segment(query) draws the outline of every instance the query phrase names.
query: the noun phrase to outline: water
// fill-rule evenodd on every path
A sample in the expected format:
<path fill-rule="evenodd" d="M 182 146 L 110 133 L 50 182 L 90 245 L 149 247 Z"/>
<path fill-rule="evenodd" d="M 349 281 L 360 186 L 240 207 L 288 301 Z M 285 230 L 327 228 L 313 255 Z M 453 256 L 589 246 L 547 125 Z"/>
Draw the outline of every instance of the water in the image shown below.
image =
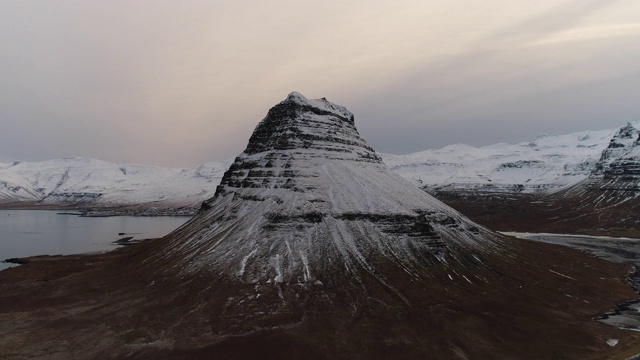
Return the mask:
<path fill-rule="evenodd" d="M 88 218 L 71 215 L 62 215 L 55 211 L 31 210 L 0 210 L 0 261 L 9 258 L 34 256 L 39 255 L 63 255 L 113 250 L 118 246 L 112 242 L 124 237 L 132 236 L 136 239 L 154 238 L 164 236 L 180 226 L 187 221 L 190 217 L 137 217 L 127 216 Z M 0 270 L 13 266 L 12 264 L 0 263 Z M 125 232 L 129 235 L 118 235 Z"/>

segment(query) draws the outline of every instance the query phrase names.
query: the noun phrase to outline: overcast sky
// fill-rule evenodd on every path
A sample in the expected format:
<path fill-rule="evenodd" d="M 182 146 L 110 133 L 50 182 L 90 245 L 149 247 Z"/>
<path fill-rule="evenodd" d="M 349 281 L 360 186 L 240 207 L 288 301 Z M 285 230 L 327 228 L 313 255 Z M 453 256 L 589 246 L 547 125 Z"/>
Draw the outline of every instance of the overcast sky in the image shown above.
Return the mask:
<path fill-rule="evenodd" d="M 295 90 L 310 98 L 324 97 L 353 111 L 360 134 L 379 152 L 402 154 L 457 143 L 476 145 L 530 140 L 542 132 L 554 134 L 621 127 L 628 121 L 640 118 L 640 1 L 548 0 L 529 1 L 511 0 L 350 1 L 338 0 L 308 1 L 85 0 L 0 0 L 0 161 L 24 160 L 33 161 L 72 156 L 93 157 L 108 161 L 146 163 L 180 168 L 235 156 L 243 150 L 253 129 L 271 107 Z"/>

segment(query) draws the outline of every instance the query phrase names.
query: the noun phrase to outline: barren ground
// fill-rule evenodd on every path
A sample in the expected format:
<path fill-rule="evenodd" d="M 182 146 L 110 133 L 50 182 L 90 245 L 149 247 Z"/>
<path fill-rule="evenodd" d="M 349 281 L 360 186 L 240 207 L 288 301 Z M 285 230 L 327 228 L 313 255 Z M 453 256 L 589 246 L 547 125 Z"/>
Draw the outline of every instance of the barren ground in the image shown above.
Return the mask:
<path fill-rule="evenodd" d="M 616 303 L 636 296 L 624 280 L 630 267 L 604 261 L 570 248 L 514 240 L 514 255 L 526 259 L 518 269 L 496 259 L 493 270 L 504 275 L 505 282 L 484 287 L 435 281 L 432 288 L 421 291 L 405 286 L 411 306 L 393 311 L 369 304 L 355 311 L 349 305 L 336 302 L 329 308 L 310 305 L 292 312 L 289 319 L 281 315 L 274 323 L 251 324 L 252 314 L 243 319 L 224 319 L 221 310 L 234 285 L 224 279 L 189 279 L 189 286 L 183 286 L 184 279 L 150 279 L 137 264 L 158 241 L 151 241 L 122 248 L 106 254 L 32 258 L 29 264 L 0 272 L 0 359 L 46 358 L 223 359 L 251 358 L 407 358 L 580 359 L 622 358 L 635 354 L 640 334 L 599 323 L 591 318 L 612 309 Z M 619 344 L 612 348 L 605 341 L 619 338 Z"/>

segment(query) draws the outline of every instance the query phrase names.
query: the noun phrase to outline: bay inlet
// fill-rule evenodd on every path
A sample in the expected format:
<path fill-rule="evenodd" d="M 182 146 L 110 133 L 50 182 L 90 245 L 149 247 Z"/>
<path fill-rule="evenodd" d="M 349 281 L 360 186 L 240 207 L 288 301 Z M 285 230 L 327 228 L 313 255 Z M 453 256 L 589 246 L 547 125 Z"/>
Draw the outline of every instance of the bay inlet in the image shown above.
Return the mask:
<path fill-rule="evenodd" d="M 10 258 L 18 258 L 42 255 L 64 255 L 108 251 L 114 249 L 119 245 L 112 243 L 124 237 L 131 237 L 135 240 L 161 237 L 168 234 L 186 222 L 191 217 L 143 217 L 125 216 L 103 217 L 83 217 L 59 214 L 59 211 L 39 210 L 0 210 L 0 261 Z M 16 264 L 0 263 L 0 271 Z"/>

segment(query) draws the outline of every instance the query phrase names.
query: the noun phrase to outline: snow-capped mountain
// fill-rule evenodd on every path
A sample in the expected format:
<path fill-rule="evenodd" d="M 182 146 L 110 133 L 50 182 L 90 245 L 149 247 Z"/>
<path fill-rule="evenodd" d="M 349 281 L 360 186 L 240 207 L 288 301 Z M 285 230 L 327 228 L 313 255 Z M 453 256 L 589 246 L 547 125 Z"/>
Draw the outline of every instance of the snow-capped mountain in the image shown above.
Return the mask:
<path fill-rule="evenodd" d="M 583 163 L 589 165 L 579 172 L 571 172 L 564 176 L 570 176 L 574 181 L 560 185 L 556 182 L 546 182 L 548 191 L 544 192 L 532 192 L 525 187 L 521 187 L 522 191 L 496 191 L 495 188 L 474 186 L 481 191 L 468 190 L 463 186 L 457 185 L 425 188 L 438 198 L 479 222 L 493 229 L 507 231 L 518 231 L 602 234 L 608 234 L 618 236 L 637 236 L 640 229 L 640 204 L 638 200 L 640 196 L 640 121 L 634 121 L 615 131 L 611 131 L 612 135 L 599 137 L 594 150 L 600 150 Z M 576 146 L 572 145 L 566 147 L 569 155 Z M 573 134 L 568 136 L 574 139 L 573 145 L 577 137 Z"/>
<path fill-rule="evenodd" d="M 423 273 L 430 264 L 441 262 L 478 262 L 471 256 L 473 248 L 486 247 L 494 249 L 501 238 L 476 225 L 387 168 L 376 153 L 357 133 L 352 114 L 343 107 L 330 103 L 324 99 L 310 100 L 297 93 L 292 93 L 283 101 L 271 109 L 265 119 L 258 124 L 244 152 L 238 156 L 223 177 L 214 197 L 205 203 L 201 212 L 173 237 L 181 240 L 168 243 L 161 253 L 162 262 L 175 261 L 189 266 L 181 271 L 214 271 L 241 278 L 246 282 L 305 283 L 330 280 L 325 268 L 328 257 L 343 266 L 347 272 L 369 272 L 396 292 L 373 260 L 403 266 L 415 274 Z M 287 292 L 284 297 L 295 295 Z"/>
<path fill-rule="evenodd" d="M 17 202 L 29 202 L 43 204 L 74 204 L 82 206 L 99 206 L 103 207 L 129 205 L 139 205 L 165 207 L 197 207 L 203 201 L 213 196 L 215 189 L 225 169 L 230 162 L 215 162 L 204 164 L 192 169 L 170 169 L 148 165 L 126 164 L 118 164 L 87 158 L 68 158 L 39 162 L 15 162 L 11 164 L 0 164 L 0 202 L 6 203 Z"/>
<path fill-rule="evenodd" d="M 272 329 L 285 328 L 323 313 L 319 319 L 333 318 L 344 311 L 355 315 L 363 311 L 387 320 L 430 302 L 442 283 L 464 285 L 462 292 L 477 293 L 489 283 L 500 281 L 493 268 L 493 258 L 510 252 L 507 238 L 477 225 L 390 170 L 359 135 L 355 127 L 353 115 L 345 108 L 322 99 L 310 100 L 295 92 L 269 110 L 267 115 L 257 126 L 244 152 L 239 155 L 224 175 L 214 197 L 203 204 L 202 209 L 191 221 L 153 245 L 153 249 L 145 254 L 143 271 L 151 273 L 150 278 L 166 278 L 167 274 L 203 285 L 199 293 L 206 293 L 206 305 L 219 334 L 241 334 L 266 327 Z"/>
<path fill-rule="evenodd" d="M 637 172 L 638 145 L 632 133 L 639 127 L 640 122 L 633 122 L 621 130 L 584 131 L 565 135 L 541 135 L 529 142 L 514 144 L 503 143 L 480 147 L 457 144 L 438 149 L 403 155 L 380 154 L 381 158 L 392 170 L 430 192 L 523 193 L 551 193 L 569 188 L 590 178 L 595 179 L 608 178 L 615 172 Z M 82 207 L 102 207 L 135 206 L 147 208 L 186 208 L 197 209 L 203 201 L 213 196 L 223 174 L 233 160 L 213 162 L 187 169 L 170 169 L 147 165 L 119 164 L 84 158 L 70 158 L 38 162 L 16 162 L 9 164 L 0 164 L 0 203 L 70 204 Z"/>
<path fill-rule="evenodd" d="M 600 178 L 605 179 L 624 179 L 628 180 L 637 179 L 640 175 L 640 121 L 630 122 L 624 127 L 617 131 L 613 138 L 609 142 L 608 146 L 603 152 L 591 175 L 592 179 Z"/>
<path fill-rule="evenodd" d="M 600 155 L 614 135 L 615 130 L 603 130 L 599 131 L 586 131 L 563 135 L 540 135 L 532 141 L 515 144 L 507 144 L 503 143 L 480 147 L 458 144 L 435 150 L 431 150 L 405 155 L 382 155 L 384 161 L 394 171 L 431 191 L 475 191 L 498 192 L 552 192 L 570 186 L 587 178 L 595 167 Z"/>

